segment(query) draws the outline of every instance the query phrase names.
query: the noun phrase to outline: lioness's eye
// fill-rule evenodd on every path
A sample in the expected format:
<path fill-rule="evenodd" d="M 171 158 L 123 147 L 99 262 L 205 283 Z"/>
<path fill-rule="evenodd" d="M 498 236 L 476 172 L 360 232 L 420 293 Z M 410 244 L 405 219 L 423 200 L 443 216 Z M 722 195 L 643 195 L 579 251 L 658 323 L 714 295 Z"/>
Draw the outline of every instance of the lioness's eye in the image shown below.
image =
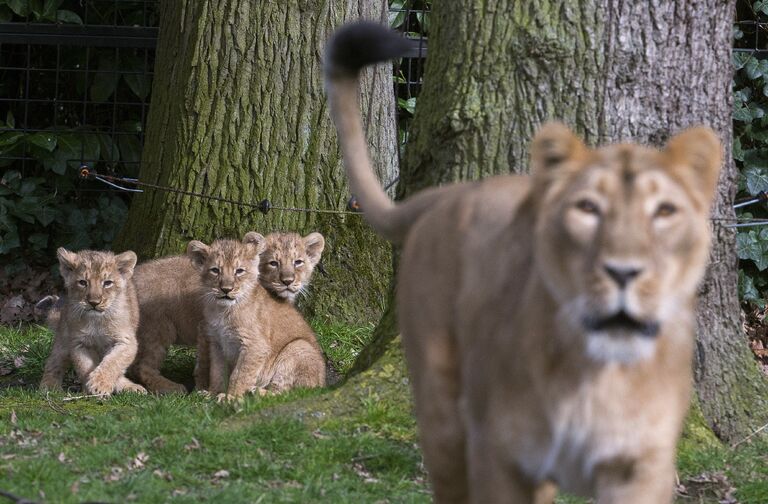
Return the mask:
<path fill-rule="evenodd" d="M 302 266 L 304 262 L 304 261 L 299 259 L 294 261 L 294 265 L 298 267 L 298 266 Z"/>
<path fill-rule="evenodd" d="M 674 204 L 670 203 L 661 203 L 657 209 L 653 217 L 669 217 L 677 212 L 677 208 Z"/>
<path fill-rule="evenodd" d="M 106 287 L 111 287 L 114 283 L 114 282 L 110 280 L 107 280 L 103 282 L 103 286 Z"/>
<path fill-rule="evenodd" d="M 273 260 L 268 263 L 271 267 L 276 267 L 278 266 L 278 262 Z"/>
<path fill-rule="evenodd" d="M 79 280 L 78 283 L 81 286 L 87 286 L 88 282 L 85 280 Z"/>
<path fill-rule="evenodd" d="M 218 275 L 220 272 L 219 268 L 215 267 L 213 267 L 209 269 L 210 272 L 215 275 Z"/>
<path fill-rule="evenodd" d="M 575 207 L 579 210 L 587 214 L 596 215 L 600 215 L 601 211 L 597 204 L 590 200 L 585 198 L 577 201 Z"/>
<path fill-rule="evenodd" d="M 237 268 L 235 271 L 235 273 L 238 277 L 239 276 L 245 273 L 245 269 L 241 268 Z"/>

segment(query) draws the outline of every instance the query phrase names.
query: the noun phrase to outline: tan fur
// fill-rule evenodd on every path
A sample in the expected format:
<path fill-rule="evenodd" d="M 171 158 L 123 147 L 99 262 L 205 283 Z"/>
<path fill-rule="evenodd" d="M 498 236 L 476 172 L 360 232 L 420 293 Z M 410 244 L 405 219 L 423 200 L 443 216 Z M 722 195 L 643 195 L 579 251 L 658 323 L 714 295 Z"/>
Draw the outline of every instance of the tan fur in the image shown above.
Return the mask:
<path fill-rule="evenodd" d="M 61 273 L 65 281 L 66 296 L 61 303 L 49 308 L 48 324 L 55 332 L 51 353 L 46 363 L 40 387 L 45 390 L 59 389 L 68 364 L 72 363 L 86 392 L 101 395 L 108 395 L 114 392 L 129 391 L 145 393 L 145 389 L 125 378 L 125 371 L 135 357 L 137 349 L 136 332 L 139 314 L 135 289 L 131 279 L 137 256 L 130 251 L 115 255 L 110 252 L 86 251 L 74 253 L 60 247 L 57 252 Z"/>
<path fill-rule="evenodd" d="M 280 392 L 296 387 L 317 387 L 325 384 L 325 363 L 314 334 L 309 326 L 291 304 L 277 300 L 258 283 L 259 255 L 263 249 L 263 238 L 256 233 L 249 233 L 243 241 L 219 240 L 208 246 L 198 241 L 189 242 L 188 253 L 200 270 L 204 299 L 205 332 L 210 346 L 210 382 L 209 389 L 212 394 L 225 394 L 229 398 L 238 398 L 249 392 L 267 389 Z"/>
<path fill-rule="evenodd" d="M 552 502 L 551 482 L 570 492 L 596 497 L 598 504 L 656 504 L 672 502 L 675 449 L 691 392 L 695 293 L 706 266 L 710 237 L 708 215 L 721 163 L 720 143 L 712 130 L 698 127 L 678 134 L 661 150 L 628 144 L 589 149 L 562 124 L 550 124 L 541 129 L 532 145 L 532 177 L 503 176 L 418 194 L 398 206 L 388 201 L 372 175 L 356 102 L 357 78 L 342 75 L 329 79 L 328 90 L 352 189 L 374 229 L 403 245 L 398 276 L 398 314 L 415 396 L 421 443 L 437 502 Z"/>
<path fill-rule="evenodd" d="M 294 233 L 273 233 L 266 236 L 266 248 L 261 254 L 259 266 L 259 281 L 262 286 L 278 298 L 295 304 L 298 295 L 304 293 L 309 283 L 315 267 L 319 262 L 325 243 L 323 236 L 319 233 L 312 233 L 304 237 Z"/>
<path fill-rule="evenodd" d="M 157 393 L 186 393 L 186 388 L 182 385 L 162 376 L 160 370 L 169 348 L 173 344 L 197 346 L 198 328 L 203 319 L 200 292 L 199 274 L 187 256 L 171 256 L 140 264 L 135 268 L 134 281 L 137 288 L 141 318 L 138 331 L 139 349 L 136 360 L 129 373 L 146 386 L 149 391 Z M 196 386 L 205 388 L 208 378 L 200 373 L 199 368 L 207 369 L 207 352 L 198 355 L 195 371 Z"/>

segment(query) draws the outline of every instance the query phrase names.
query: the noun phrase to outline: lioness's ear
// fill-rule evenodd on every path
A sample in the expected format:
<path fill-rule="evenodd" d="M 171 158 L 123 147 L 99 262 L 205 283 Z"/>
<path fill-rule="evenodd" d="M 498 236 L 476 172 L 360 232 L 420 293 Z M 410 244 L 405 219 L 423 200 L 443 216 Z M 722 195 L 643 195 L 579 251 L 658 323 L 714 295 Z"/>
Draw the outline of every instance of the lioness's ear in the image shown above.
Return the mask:
<path fill-rule="evenodd" d="M 66 279 L 68 278 L 80 264 L 79 256 L 75 253 L 68 250 L 62 247 L 57 249 L 57 257 L 59 262 L 61 275 Z"/>
<path fill-rule="evenodd" d="M 672 137 L 666 145 L 665 151 L 670 161 L 670 169 L 685 178 L 697 191 L 702 198 L 704 203 L 709 206 L 713 200 L 722 164 L 722 148 L 719 138 L 711 128 L 705 127 L 695 127 L 686 130 Z"/>
<path fill-rule="evenodd" d="M 208 256 L 210 249 L 207 245 L 202 242 L 195 240 L 189 242 L 186 253 L 190 258 L 195 266 L 199 269 L 202 269 Z"/>
<path fill-rule="evenodd" d="M 314 232 L 302 238 L 307 252 L 308 257 L 313 266 L 319 262 L 325 245 L 325 241 L 323 235 L 317 232 Z"/>
<path fill-rule="evenodd" d="M 531 174 L 536 175 L 545 174 L 565 161 L 583 156 L 588 150 L 581 140 L 564 124 L 557 122 L 551 122 L 543 125 L 536 134 L 531 145 Z"/>
<path fill-rule="evenodd" d="M 134 268 L 137 262 L 137 255 L 132 251 L 127 251 L 115 256 L 115 262 L 117 266 L 119 273 L 126 279 L 131 278 L 133 274 Z"/>
<path fill-rule="evenodd" d="M 255 247 L 255 251 L 256 255 L 257 255 L 264 251 L 266 247 L 266 241 L 264 236 L 256 232 L 251 231 L 247 233 L 243 238 L 242 243 L 251 246 Z"/>

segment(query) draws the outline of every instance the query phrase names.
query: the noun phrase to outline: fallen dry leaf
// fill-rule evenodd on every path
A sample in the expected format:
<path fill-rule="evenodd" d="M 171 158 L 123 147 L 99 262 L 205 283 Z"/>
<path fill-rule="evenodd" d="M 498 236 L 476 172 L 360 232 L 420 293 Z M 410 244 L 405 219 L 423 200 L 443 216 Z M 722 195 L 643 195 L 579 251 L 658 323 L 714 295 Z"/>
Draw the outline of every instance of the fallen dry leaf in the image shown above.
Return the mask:
<path fill-rule="evenodd" d="M 17 425 L 18 421 L 16 412 L 13 410 L 11 411 L 10 419 L 10 423 L 13 425 Z"/>
<path fill-rule="evenodd" d="M 191 443 L 184 446 L 184 450 L 189 451 L 196 450 L 201 448 L 201 444 L 196 438 L 192 437 L 192 441 Z"/>
<path fill-rule="evenodd" d="M 136 455 L 136 457 L 128 464 L 128 468 L 132 470 L 139 469 L 143 469 L 146 463 L 149 459 L 149 457 L 145 452 L 141 452 Z"/>

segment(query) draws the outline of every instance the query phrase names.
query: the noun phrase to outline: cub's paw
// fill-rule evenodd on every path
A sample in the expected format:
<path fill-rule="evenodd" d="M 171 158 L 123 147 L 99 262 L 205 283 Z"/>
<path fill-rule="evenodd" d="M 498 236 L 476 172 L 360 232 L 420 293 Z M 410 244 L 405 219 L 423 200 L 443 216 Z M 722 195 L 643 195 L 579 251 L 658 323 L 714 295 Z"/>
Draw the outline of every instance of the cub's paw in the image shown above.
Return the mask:
<path fill-rule="evenodd" d="M 209 390 L 205 390 L 197 389 L 196 391 L 195 389 L 195 394 L 206 398 L 210 398 L 214 396 L 213 395 Z"/>
<path fill-rule="evenodd" d="M 243 398 L 233 395 L 225 393 L 219 393 L 216 397 L 216 402 L 220 404 L 238 404 L 243 402 Z"/>
<path fill-rule="evenodd" d="M 142 395 L 147 394 L 147 390 L 142 386 L 138 384 L 131 382 L 123 384 L 120 388 L 119 392 L 126 392 L 142 394 Z"/>
<path fill-rule="evenodd" d="M 39 389 L 44 392 L 49 391 L 62 391 L 62 386 L 60 382 L 54 378 L 43 376 L 43 377 L 39 385 Z"/>
<path fill-rule="evenodd" d="M 90 394 L 108 396 L 114 391 L 114 384 L 111 380 L 107 380 L 102 376 L 100 374 L 92 373 L 85 385 L 86 391 Z"/>
<path fill-rule="evenodd" d="M 162 395 L 169 394 L 187 394 L 188 392 L 185 386 L 181 384 L 169 381 L 168 383 L 155 387 L 153 391 L 154 393 Z"/>

